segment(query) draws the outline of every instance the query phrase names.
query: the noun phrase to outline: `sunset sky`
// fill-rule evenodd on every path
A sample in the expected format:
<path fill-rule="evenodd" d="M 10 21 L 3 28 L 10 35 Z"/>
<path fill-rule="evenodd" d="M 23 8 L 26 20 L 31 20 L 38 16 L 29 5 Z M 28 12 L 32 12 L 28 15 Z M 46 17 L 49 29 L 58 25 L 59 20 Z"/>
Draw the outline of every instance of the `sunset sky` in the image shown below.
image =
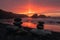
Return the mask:
<path fill-rule="evenodd" d="M 60 16 L 60 0 L 0 0 L 0 9 L 1 9 L 11 12 L 19 14 L 24 14 L 31 15 L 35 13 L 40 14 L 44 14 L 48 16 Z"/>

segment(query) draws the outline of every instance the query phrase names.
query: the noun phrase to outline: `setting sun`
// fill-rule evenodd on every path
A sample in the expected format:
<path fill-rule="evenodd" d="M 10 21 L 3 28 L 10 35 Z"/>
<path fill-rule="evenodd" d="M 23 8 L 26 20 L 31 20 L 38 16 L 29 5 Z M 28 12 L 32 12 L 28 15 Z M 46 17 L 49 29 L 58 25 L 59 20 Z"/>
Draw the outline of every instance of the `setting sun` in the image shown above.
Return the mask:
<path fill-rule="evenodd" d="M 28 13 L 34 13 L 36 12 L 31 9 L 28 9 Z"/>

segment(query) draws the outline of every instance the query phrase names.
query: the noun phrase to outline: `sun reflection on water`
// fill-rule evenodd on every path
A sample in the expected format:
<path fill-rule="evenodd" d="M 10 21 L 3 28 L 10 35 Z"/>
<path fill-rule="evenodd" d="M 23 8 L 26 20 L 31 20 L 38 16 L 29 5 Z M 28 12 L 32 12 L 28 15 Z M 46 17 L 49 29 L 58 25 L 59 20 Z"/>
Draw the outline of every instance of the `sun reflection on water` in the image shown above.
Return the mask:
<path fill-rule="evenodd" d="M 36 28 L 37 24 L 36 24 L 29 22 L 23 22 L 22 26 L 24 27 L 35 28 Z"/>

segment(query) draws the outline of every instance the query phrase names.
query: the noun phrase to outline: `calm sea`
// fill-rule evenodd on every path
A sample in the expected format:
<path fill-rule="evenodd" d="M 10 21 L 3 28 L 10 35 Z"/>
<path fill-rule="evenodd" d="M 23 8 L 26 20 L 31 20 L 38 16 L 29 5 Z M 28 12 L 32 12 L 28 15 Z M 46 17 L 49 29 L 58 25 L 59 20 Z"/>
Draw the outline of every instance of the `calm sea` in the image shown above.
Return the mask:
<path fill-rule="evenodd" d="M 43 18 L 22 18 L 22 22 L 24 23 L 25 22 L 29 22 L 34 24 L 38 24 L 39 21 L 41 21 L 45 22 L 44 27 L 45 30 L 56 31 L 56 32 L 60 32 L 60 22 L 59 24 L 60 20 L 60 19 L 55 19 Z M 14 23 L 13 19 L 0 19 L 0 23 L 10 24 L 13 25 L 13 21 Z"/>

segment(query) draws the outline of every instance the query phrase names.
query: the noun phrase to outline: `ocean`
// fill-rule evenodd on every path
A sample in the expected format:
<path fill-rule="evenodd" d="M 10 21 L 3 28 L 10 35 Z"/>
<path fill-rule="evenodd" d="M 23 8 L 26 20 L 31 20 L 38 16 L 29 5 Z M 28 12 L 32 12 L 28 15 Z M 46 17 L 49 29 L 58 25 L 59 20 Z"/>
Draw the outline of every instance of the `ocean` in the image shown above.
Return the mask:
<path fill-rule="evenodd" d="M 27 25 L 32 28 L 36 28 L 36 26 L 35 25 L 37 25 L 39 21 L 42 21 L 46 23 L 44 24 L 44 30 L 56 31 L 56 32 L 60 32 L 60 19 L 51 19 L 51 18 L 22 18 L 22 22 L 24 23 L 24 22 L 27 22 Z M 0 19 L 0 23 L 10 24 L 13 25 L 14 19 Z M 31 23 L 28 25 L 28 23 Z M 34 25 L 32 26 L 32 25 Z M 30 25 L 30 26 L 29 25 Z"/>

